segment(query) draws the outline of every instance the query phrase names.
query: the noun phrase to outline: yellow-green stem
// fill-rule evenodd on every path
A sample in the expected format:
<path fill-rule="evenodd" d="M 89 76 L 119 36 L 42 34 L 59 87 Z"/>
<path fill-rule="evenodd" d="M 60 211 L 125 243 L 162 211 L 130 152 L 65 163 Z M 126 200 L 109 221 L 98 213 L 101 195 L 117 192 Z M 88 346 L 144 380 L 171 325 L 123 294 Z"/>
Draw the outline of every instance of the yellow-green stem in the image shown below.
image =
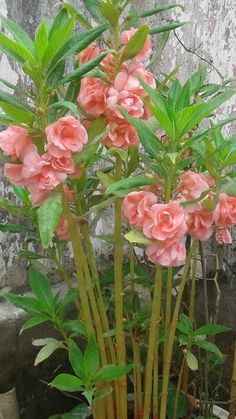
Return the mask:
<path fill-rule="evenodd" d="M 194 240 L 188 254 L 185 265 L 181 281 L 178 289 L 178 293 L 177 297 L 173 316 L 169 331 L 168 341 L 167 345 L 165 361 L 164 369 L 163 373 L 162 390 L 161 400 L 160 419 L 166 419 L 166 415 L 168 392 L 168 388 L 170 372 L 171 361 L 176 330 L 176 326 L 180 309 L 183 294 L 185 286 L 188 276 L 190 261 L 196 247 L 196 243 Z"/>
<path fill-rule="evenodd" d="M 135 393 L 134 402 L 135 407 L 134 412 L 134 418 L 137 419 L 141 419 L 142 417 L 142 409 L 143 411 L 142 402 L 142 389 L 141 368 L 141 362 L 140 347 L 137 341 L 135 334 L 134 335 L 132 331 L 131 334 L 131 338 L 133 350 L 133 359 L 135 367 L 134 370 L 135 377 L 134 384 L 134 395 Z"/>
<path fill-rule="evenodd" d="M 115 241 L 114 250 L 114 267 L 115 309 L 115 317 L 116 347 L 117 359 L 118 365 L 126 365 L 126 350 L 123 323 L 123 283 L 122 264 L 123 260 L 122 251 L 122 202 L 120 198 L 114 203 L 115 211 L 115 220 L 114 243 Z M 125 375 L 118 380 L 119 392 L 119 398 L 118 402 L 119 404 L 118 419 L 127 419 L 127 380 Z M 116 156 L 116 173 L 115 171 L 116 180 L 120 180 L 122 176 L 122 162 L 120 156 Z"/>
<path fill-rule="evenodd" d="M 159 323 L 161 304 L 162 278 L 162 271 L 161 267 L 157 266 L 156 271 L 154 287 L 152 305 L 151 317 L 150 321 L 149 336 L 148 346 L 147 359 L 145 371 L 145 381 L 144 402 L 143 419 L 149 419 L 152 389 L 153 364 L 154 360 L 154 351 L 158 348 L 157 335 L 158 321 Z"/>
<path fill-rule="evenodd" d="M 177 414 L 178 404 L 180 392 L 182 379 L 183 373 L 185 362 L 184 357 L 181 364 L 181 368 L 178 377 L 178 381 L 176 391 L 175 401 L 174 406 L 173 415 L 173 419 L 176 419 Z"/>
<path fill-rule="evenodd" d="M 130 265 L 130 281 L 131 289 L 134 294 L 135 291 L 135 273 L 134 256 L 134 244 L 132 243 L 130 243 L 129 251 Z"/>
<path fill-rule="evenodd" d="M 166 301 L 165 320 L 165 335 L 168 336 L 168 332 L 170 325 L 171 318 L 172 298 L 172 269 L 173 268 L 169 267 L 167 273 L 166 293 Z M 166 352 L 167 340 L 164 345 L 164 355 Z"/>
<path fill-rule="evenodd" d="M 76 269 L 76 276 L 79 289 L 83 317 L 82 320 L 84 322 L 89 334 L 94 334 L 94 329 L 91 316 L 90 307 L 86 287 L 83 269 L 80 259 L 79 255 L 80 251 L 78 244 L 78 240 L 77 225 L 73 218 L 65 195 L 63 195 L 63 207 L 64 215 L 68 223 L 68 228 L 71 240 L 74 256 L 75 265 Z"/>
<path fill-rule="evenodd" d="M 157 347 L 154 354 L 154 358 L 153 377 L 153 419 L 158 419 L 158 396 L 159 392 L 158 391 L 158 378 L 159 380 L 158 374 L 158 370 L 159 356 L 158 349 Z M 158 340 L 158 335 L 157 338 Z"/>
<path fill-rule="evenodd" d="M 193 255 L 192 270 L 191 286 L 190 293 L 189 315 L 190 320 L 194 323 L 194 317 L 195 297 L 196 284 L 197 264 L 197 260 L 198 244 L 197 242 L 196 248 Z M 183 380 L 182 391 L 183 389 L 184 394 L 187 393 L 188 387 L 188 380 L 189 370 L 187 365 L 185 361 L 184 363 Z M 188 349 L 191 349 L 191 346 L 189 346 Z"/>

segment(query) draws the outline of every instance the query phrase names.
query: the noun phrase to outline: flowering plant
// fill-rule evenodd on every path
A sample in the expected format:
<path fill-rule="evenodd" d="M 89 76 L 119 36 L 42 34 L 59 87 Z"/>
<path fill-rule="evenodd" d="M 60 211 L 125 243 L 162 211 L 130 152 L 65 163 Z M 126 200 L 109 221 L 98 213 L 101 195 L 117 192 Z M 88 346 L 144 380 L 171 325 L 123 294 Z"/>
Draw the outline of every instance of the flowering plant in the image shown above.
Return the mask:
<path fill-rule="evenodd" d="M 234 136 L 226 141 L 220 129 L 236 118 L 233 116 L 215 123 L 212 115 L 216 109 L 236 92 L 227 81 L 209 89 L 202 66 L 182 85 L 173 73 L 161 81 L 149 70 L 155 59 L 159 59 L 170 32 L 184 23 L 173 22 L 151 29 L 146 25 L 139 26 L 145 17 L 179 6 L 172 4 L 159 6 L 140 15 L 133 8 L 125 16 L 125 9 L 130 1 L 102 0 L 84 0 L 85 5 L 99 26 L 93 27 L 71 6 L 64 4 L 54 20 L 43 21 L 37 29 L 34 41 L 17 25 L 2 16 L 2 21 L 14 40 L 1 34 L 0 49 L 20 64 L 29 79 L 29 86 L 20 93 L 25 99 L 0 90 L 0 104 L 4 112 L 0 120 L 9 127 L 0 133 L 0 143 L 5 175 L 21 203 L 17 205 L 2 198 L 1 206 L 18 218 L 29 221 L 30 227 L 23 254 L 29 261 L 29 282 L 35 297 L 27 297 L 5 292 L 2 296 L 31 315 L 21 329 L 23 331 L 48 320 L 61 335 L 61 339 L 49 338 L 36 340 L 33 344 L 42 347 L 37 356 L 36 364 L 42 362 L 61 347 L 69 357 L 72 372 L 58 374 L 49 385 L 65 392 L 81 392 L 90 407 L 87 413 L 97 419 L 128 418 L 127 388 L 132 395 L 131 411 L 134 418 L 178 418 L 187 415 L 187 398 L 190 378 L 189 369 L 197 374 L 200 356 L 196 348 L 206 352 L 204 391 L 199 388 L 197 397 L 201 399 L 200 413 L 209 413 L 207 378 L 207 353 L 215 356 L 217 365 L 222 363 L 223 355 L 215 344 L 206 338 L 229 329 L 217 324 L 217 317 L 211 325 L 207 313 L 205 325 L 197 329 L 195 319 L 195 296 L 197 260 L 201 258 L 203 280 L 206 287 L 206 269 L 202 242 L 215 235 L 217 247 L 231 242 L 230 228 L 236 225 L 235 170 L 231 169 L 236 160 Z M 108 237 L 104 235 L 96 238 L 111 241 L 114 249 L 114 267 L 106 269 L 106 275 L 96 261 L 90 228 L 110 205 L 114 205 L 114 234 Z M 54 295 L 49 280 L 36 269 L 34 260 L 50 258 L 67 287 L 66 296 Z M 68 240 L 72 245 L 77 285 L 63 267 L 63 253 Z M 6 223 L 1 229 L 15 233 L 27 230 L 27 226 Z M 157 51 L 153 51 L 151 35 L 161 34 Z M 68 318 L 67 309 L 73 302 L 77 319 Z M 74 58 L 74 70 L 67 71 L 66 60 Z M 44 251 L 40 254 L 29 249 L 40 243 Z M 73 32 L 76 20 L 87 30 Z M 80 348 L 78 338 L 86 343 L 84 353 Z M 183 296 L 187 283 L 190 289 L 189 298 Z M 145 256 L 137 256 L 137 248 L 144 250 Z M 208 122 L 203 129 L 200 124 L 204 118 Z M 149 294 L 148 304 L 144 297 L 146 290 Z M 174 364 L 181 359 L 177 372 Z M 8 81 L 0 80 L 14 90 Z"/>

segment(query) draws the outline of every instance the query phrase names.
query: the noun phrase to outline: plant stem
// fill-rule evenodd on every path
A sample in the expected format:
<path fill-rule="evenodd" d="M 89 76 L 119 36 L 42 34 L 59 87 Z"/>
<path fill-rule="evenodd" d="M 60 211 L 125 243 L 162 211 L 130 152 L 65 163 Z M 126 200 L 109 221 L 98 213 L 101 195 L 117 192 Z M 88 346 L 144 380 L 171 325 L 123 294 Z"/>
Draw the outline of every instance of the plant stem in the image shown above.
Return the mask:
<path fill-rule="evenodd" d="M 134 395 L 135 393 L 134 402 L 135 407 L 134 412 L 134 418 L 137 419 L 141 419 L 142 417 L 142 391 L 141 370 L 141 363 L 140 348 L 135 335 L 131 330 L 131 338 L 133 350 L 133 359 L 135 367 L 134 368 L 134 373 L 135 377 L 134 382 Z"/>
<path fill-rule="evenodd" d="M 178 378 L 178 382 L 177 384 L 175 400 L 173 412 L 173 419 L 176 419 L 178 407 L 178 403 L 179 399 L 181 385 L 183 373 L 185 362 L 184 357 L 181 364 L 181 367 Z"/>
<path fill-rule="evenodd" d="M 157 266 L 156 271 L 154 287 L 153 295 L 152 308 L 150 323 L 149 334 L 148 349 L 146 366 L 145 375 L 145 391 L 143 417 L 143 419 L 149 419 L 150 412 L 150 408 L 152 389 L 152 381 L 153 365 L 155 348 L 157 350 L 158 346 L 157 339 L 157 331 L 159 324 L 158 322 L 160 317 L 161 302 L 162 280 L 162 270 L 160 266 Z"/>
<path fill-rule="evenodd" d="M 122 264 L 123 260 L 122 253 L 122 200 L 120 199 L 114 203 L 115 217 L 115 223 L 114 240 L 115 244 L 114 249 L 114 289 L 115 297 L 114 295 L 115 303 L 115 317 L 116 347 L 117 359 L 118 365 L 126 365 L 126 350 L 123 323 L 123 281 Z M 119 396 L 118 405 L 119 403 L 118 419 L 127 419 L 127 380 L 126 375 L 118 379 Z M 122 159 L 117 154 L 116 161 L 116 170 L 115 174 L 116 180 L 120 180 L 122 176 Z"/>
<path fill-rule="evenodd" d="M 204 302 L 205 322 L 207 324 L 209 324 L 209 320 L 208 301 L 207 278 L 206 273 L 205 258 L 204 253 L 203 246 L 201 241 L 199 241 L 199 250 L 201 262 L 202 269 L 203 285 L 203 298 Z M 208 353 L 209 352 L 205 351 L 204 356 L 204 381 L 205 401 L 209 400 L 208 387 Z M 205 408 L 205 414 L 207 418 L 209 411 L 209 407 L 207 401 L 204 406 Z"/>
<path fill-rule="evenodd" d="M 135 273 L 134 256 L 134 244 L 132 243 L 130 243 L 129 250 L 130 268 L 130 278 L 131 290 L 134 294 L 135 290 Z"/>
<path fill-rule="evenodd" d="M 229 419 L 234 419 L 236 415 L 236 344 L 235 342 L 234 354 L 233 369 L 231 385 L 231 395 L 230 399 L 233 400 L 230 404 L 229 411 Z"/>
<path fill-rule="evenodd" d="M 177 322 L 181 304 L 183 294 L 185 286 L 188 276 L 190 261 L 196 247 L 196 243 L 194 240 L 188 254 L 185 265 L 181 281 L 178 290 L 178 295 L 176 301 L 174 312 L 172 320 L 170 327 L 167 346 L 166 352 L 165 365 L 163 376 L 162 387 L 161 406 L 160 415 L 160 419 L 166 419 L 167 400 L 168 394 L 168 388 L 170 371 L 171 361 L 174 343 Z"/>
<path fill-rule="evenodd" d="M 159 357 L 158 348 L 155 349 L 154 357 L 153 376 L 153 419 L 158 419 L 158 393 L 159 395 L 158 386 L 158 367 Z M 157 338 L 158 340 L 158 335 Z"/>
<path fill-rule="evenodd" d="M 170 327 L 171 316 L 172 292 L 172 275 L 173 275 L 171 266 L 170 268 L 169 266 L 167 273 L 166 295 L 166 301 L 165 320 L 165 336 L 169 335 L 168 334 L 169 327 Z M 166 352 L 167 340 L 164 345 L 164 355 Z"/>
<path fill-rule="evenodd" d="M 198 243 L 197 245 L 193 255 L 192 272 L 192 276 L 190 294 L 189 317 L 190 319 L 193 323 L 194 321 L 194 317 L 195 297 L 196 283 L 197 265 L 197 261 Z M 184 363 L 183 380 L 183 384 L 182 389 L 185 395 L 186 392 L 187 394 L 188 386 L 188 380 L 189 370 L 187 365 L 185 361 Z M 188 349 L 191 349 L 191 346 L 189 346 Z"/>
<path fill-rule="evenodd" d="M 68 228 L 70 235 L 74 256 L 75 265 L 76 269 L 76 276 L 80 294 L 80 298 L 82 309 L 83 318 L 82 319 L 89 333 L 94 335 L 94 329 L 91 315 L 90 311 L 90 307 L 88 298 L 83 270 L 80 259 L 79 255 L 80 251 L 78 244 L 78 240 L 77 225 L 71 214 L 69 206 L 66 197 L 63 193 L 63 209 L 65 217 L 68 223 Z"/>

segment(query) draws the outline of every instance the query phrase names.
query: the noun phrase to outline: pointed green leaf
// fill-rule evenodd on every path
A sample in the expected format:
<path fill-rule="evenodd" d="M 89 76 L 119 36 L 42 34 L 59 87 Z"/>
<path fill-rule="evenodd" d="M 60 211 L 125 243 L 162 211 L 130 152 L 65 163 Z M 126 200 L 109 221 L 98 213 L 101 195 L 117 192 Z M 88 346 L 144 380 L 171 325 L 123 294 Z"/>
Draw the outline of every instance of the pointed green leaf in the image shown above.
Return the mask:
<path fill-rule="evenodd" d="M 83 358 L 84 366 L 84 372 L 86 376 L 87 379 L 92 379 L 94 376 L 97 370 L 99 363 L 99 354 L 98 350 L 97 345 L 93 337 L 91 336 L 88 341 L 84 354 L 84 360 Z"/>
<path fill-rule="evenodd" d="M 0 15 L 0 18 L 5 27 L 13 36 L 15 40 L 24 46 L 28 49 L 33 56 L 34 54 L 34 45 L 32 40 L 26 32 L 18 25 L 12 21 L 8 19 L 2 15 Z"/>
<path fill-rule="evenodd" d="M 188 366 L 192 371 L 194 371 L 198 370 L 198 361 L 195 355 L 189 351 L 187 351 L 185 355 L 185 359 Z"/>
<path fill-rule="evenodd" d="M 54 303 L 53 296 L 49 280 L 32 266 L 30 266 L 29 269 L 29 282 L 32 290 L 37 298 L 47 309 L 51 310 L 53 307 Z"/>
<path fill-rule="evenodd" d="M 148 185 L 155 184 L 155 180 L 149 177 L 141 176 L 135 176 L 137 177 L 132 177 L 115 182 L 114 182 L 106 188 L 105 194 L 107 195 L 112 194 L 116 194 L 122 192 L 127 192 L 134 188 L 139 188 L 137 187 Z"/>
<path fill-rule="evenodd" d="M 199 328 L 194 331 L 193 336 L 200 335 L 215 335 L 219 333 L 228 332 L 226 331 L 232 330 L 229 328 L 221 325 L 213 324 L 208 324 L 210 325 L 205 325 Z"/>
<path fill-rule="evenodd" d="M 119 16 L 119 14 L 116 7 L 112 4 L 110 0 L 102 0 L 100 8 L 102 16 L 106 18 L 106 19 L 110 24 L 112 26 L 116 26 L 118 22 Z"/>
<path fill-rule="evenodd" d="M 42 304 L 37 300 L 33 298 L 29 297 L 19 296 L 11 293 L 5 292 L 0 295 L 7 300 L 16 307 L 19 308 L 32 315 L 42 315 L 44 308 Z"/>
<path fill-rule="evenodd" d="M 46 49 L 45 50 L 43 58 L 43 66 L 45 67 L 49 65 L 57 56 L 57 55 L 60 51 L 67 43 L 72 34 L 74 26 L 74 18 L 69 18 L 62 28 L 61 27 L 54 31 L 52 35 L 51 36 Z"/>
<path fill-rule="evenodd" d="M 189 22 L 172 22 L 170 23 L 164 24 L 159 26 L 159 27 L 151 29 L 149 32 L 150 35 L 152 35 L 169 31 L 174 30 L 182 26 L 187 24 Z"/>
<path fill-rule="evenodd" d="M 64 84 L 70 82 L 74 80 L 78 80 L 88 73 L 91 70 L 97 66 L 106 56 L 109 52 L 110 51 L 105 51 L 107 52 L 103 53 L 82 65 L 81 65 L 73 71 L 63 78 L 58 83 L 58 85 Z"/>
<path fill-rule="evenodd" d="M 86 375 L 84 364 L 83 356 L 81 351 L 77 345 L 74 341 L 70 339 L 69 342 L 69 359 L 72 367 L 76 375 L 82 379 L 84 379 L 84 378 Z"/>
<path fill-rule="evenodd" d="M 80 320 L 67 320 L 69 321 L 64 321 L 62 324 L 63 328 L 67 330 L 71 331 L 77 334 L 78 335 L 87 336 L 87 332 L 85 327 L 81 322 Z"/>
<path fill-rule="evenodd" d="M 14 95 L 11 94 L 0 90 L 0 102 L 6 102 L 6 103 L 14 106 L 17 108 L 27 112 L 34 113 L 30 106 L 19 98 Z"/>
<path fill-rule="evenodd" d="M 34 365 L 36 366 L 40 363 L 47 359 L 58 349 L 65 349 L 65 347 L 63 343 L 53 338 L 49 338 L 51 339 L 48 339 L 48 343 L 44 346 L 42 348 L 38 353 L 35 360 Z M 35 341 L 33 341 L 33 345 L 35 345 Z"/>
<path fill-rule="evenodd" d="M 134 34 L 125 46 L 122 52 L 120 59 L 120 64 L 127 60 L 131 59 L 137 56 L 137 55 L 143 47 L 147 38 L 149 30 L 149 26 L 145 25 L 139 28 Z"/>
<path fill-rule="evenodd" d="M 42 21 L 40 25 L 38 27 L 35 34 L 35 42 L 34 40 L 35 53 L 38 61 L 41 62 L 48 45 L 48 32 L 47 27 L 45 21 Z"/>
<path fill-rule="evenodd" d="M 20 330 L 20 334 L 24 333 L 22 332 L 26 330 L 27 330 L 44 322 L 48 320 L 43 317 L 44 316 L 34 316 L 26 321 L 22 326 Z"/>
<path fill-rule="evenodd" d="M 151 240 L 147 239 L 143 234 L 141 229 L 133 229 L 124 235 L 125 239 L 131 243 L 135 243 L 147 245 L 151 243 Z"/>
<path fill-rule="evenodd" d="M 110 381 L 115 380 L 127 374 L 133 369 L 133 365 L 126 366 L 110 365 L 109 364 L 105 366 L 98 371 L 94 378 L 94 382 L 105 381 Z"/>
<path fill-rule="evenodd" d="M 183 8 L 184 7 L 180 4 L 172 3 L 168 3 L 170 4 L 163 4 L 154 8 L 147 10 L 146 10 L 139 15 L 140 18 L 148 17 L 171 9 L 177 7 Z"/>
<path fill-rule="evenodd" d="M 99 23 L 103 23 L 104 21 L 104 20 L 101 14 L 100 7 L 100 1 L 96 0 L 83 0 L 83 2 L 85 6 L 95 21 Z"/>
<path fill-rule="evenodd" d="M 215 354 L 221 358 L 223 357 L 223 355 L 216 345 L 210 342 L 204 340 L 200 340 L 196 341 L 195 339 L 194 344 L 196 345 L 200 348 L 209 352 L 211 352 Z"/>
<path fill-rule="evenodd" d="M 78 110 L 77 105 L 73 103 L 68 101 L 62 101 L 64 100 L 56 102 L 48 107 L 49 112 L 52 109 L 63 109 L 70 110 L 76 118 L 77 116 L 78 118 Z"/>
<path fill-rule="evenodd" d="M 62 213 L 62 194 L 53 192 L 46 198 L 42 205 L 38 208 L 37 212 L 38 218 L 38 223 L 41 241 L 43 247 L 48 249 L 55 230 L 58 224 L 60 217 Z"/>
<path fill-rule="evenodd" d="M 82 381 L 77 377 L 70 374 L 59 374 L 49 385 L 63 391 L 72 392 L 76 392 L 80 390 L 82 385 Z"/>
<path fill-rule="evenodd" d="M 21 64 L 23 64 L 27 61 L 32 62 L 30 63 L 34 62 L 34 61 L 31 55 L 27 49 L 26 49 L 20 44 L 8 38 L 0 32 L 0 50 L 4 52 L 6 54 L 11 58 Z"/>

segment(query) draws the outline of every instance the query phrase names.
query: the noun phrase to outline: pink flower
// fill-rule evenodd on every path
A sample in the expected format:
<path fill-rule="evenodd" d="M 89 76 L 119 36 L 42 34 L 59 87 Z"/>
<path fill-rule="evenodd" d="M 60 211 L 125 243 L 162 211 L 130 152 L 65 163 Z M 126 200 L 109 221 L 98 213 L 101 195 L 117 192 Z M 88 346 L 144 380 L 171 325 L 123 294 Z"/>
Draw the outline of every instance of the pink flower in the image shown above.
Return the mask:
<path fill-rule="evenodd" d="M 151 56 L 152 52 L 151 37 L 148 35 L 144 45 L 140 51 L 135 58 L 138 61 L 143 61 L 147 59 Z M 130 30 L 126 30 L 121 33 L 120 37 L 120 41 L 122 45 L 124 45 L 128 43 L 128 42 L 133 36 L 136 33 L 137 29 L 133 28 L 128 29 Z"/>
<path fill-rule="evenodd" d="M 180 179 L 180 183 L 178 189 L 186 200 L 192 200 L 200 197 L 200 196 L 205 190 L 209 189 L 209 184 L 206 182 L 210 179 L 203 177 L 203 175 L 189 170 L 189 171 L 184 172 L 179 178 Z"/>
<path fill-rule="evenodd" d="M 139 139 L 135 128 L 126 122 L 125 121 L 120 123 L 119 121 L 118 121 L 116 126 L 110 129 L 110 130 L 106 136 L 102 140 L 104 144 L 108 147 L 115 147 L 125 149 L 139 145 Z M 113 125 L 113 121 L 110 121 L 107 127 L 111 126 Z"/>
<path fill-rule="evenodd" d="M 217 228 L 216 231 L 216 241 L 220 244 L 231 244 L 232 242 L 232 238 L 230 233 L 228 229 L 226 228 L 222 228 L 224 229 Z"/>
<path fill-rule="evenodd" d="M 26 130 L 27 129 L 12 125 L 5 130 L 1 132 L 0 133 L 0 147 L 3 151 L 4 155 L 13 157 L 12 158 L 12 160 L 21 159 L 23 153 L 25 148 L 30 144 L 32 144 L 32 142 Z"/>
<path fill-rule="evenodd" d="M 133 61 L 127 65 L 123 65 L 117 75 L 114 81 L 114 88 L 118 91 L 126 90 L 133 91 L 137 96 L 142 97 L 147 96 L 147 93 L 141 85 L 139 79 L 141 79 L 152 88 L 155 88 L 156 84 L 155 79 L 152 73 L 145 69 L 143 63 L 138 63 Z"/>
<path fill-rule="evenodd" d="M 43 202 L 47 197 L 49 192 L 45 189 L 39 189 L 37 184 L 31 184 L 27 186 L 28 191 L 30 192 L 29 197 L 30 200 L 34 206 L 38 206 L 42 204 Z"/>
<path fill-rule="evenodd" d="M 140 191 L 138 192 L 132 192 L 128 194 L 125 198 L 123 202 L 123 215 L 132 226 L 137 227 L 142 227 L 145 220 L 149 219 L 151 215 L 151 206 L 157 202 L 157 197 L 152 192 Z"/>
<path fill-rule="evenodd" d="M 144 220 L 143 228 L 143 232 L 146 237 L 151 239 L 160 240 L 175 240 L 183 237 L 187 231 L 186 218 L 185 211 L 181 208 L 179 204 L 175 202 L 171 202 L 167 204 L 156 204 L 151 207 L 151 216 Z"/>
<path fill-rule="evenodd" d="M 100 49 L 95 42 L 93 42 L 86 48 L 77 55 L 76 58 L 80 60 L 80 64 L 85 64 L 86 62 L 99 55 L 101 51 Z"/>
<path fill-rule="evenodd" d="M 22 176 L 23 174 L 24 178 L 28 180 L 28 182 L 37 181 L 37 176 L 41 174 L 42 168 L 50 164 L 42 158 L 37 152 L 33 151 L 26 154 L 23 161 Z"/>
<path fill-rule="evenodd" d="M 221 229 L 232 227 L 236 224 L 236 197 L 232 196 L 229 196 L 225 193 L 220 193 L 218 197 L 218 202 L 214 211 L 214 220 L 217 227 Z"/>
<path fill-rule="evenodd" d="M 44 189 L 51 190 L 53 189 L 61 183 L 65 181 L 66 177 L 66 174 L 56 172 L 49 166 L 43 168 L 40 175 L 40 177 L 37 185 L 39 189 Z"/>
<path fill-rule="evenodd" d="M 122 107 L 131 117 L 136 118 L 142 118 L 144 111 L 143 103 L 141 99 L 135 94 L 131 91 L 124 90 L 120 92 L 111 87 L 108 92 L 107 105 L 110 107 L 107 113 L 108 117 L 112 117 L 124 119 L 124 118 L 118 109 L 113 105 L 118 105 Z"/>
<path fill-rule="evenodd" d="M 26 182 L 24 177 L 22 173 L 23 165 L 21 164 L 16 164 L 6 163 L 4 166 L 4 175 L 14 184 L 20 186 L 25 186 Z"/>
<path fill-rule="evenodd" d="M 72 116 L 66 116 L 61 118 L 47 127 L 46 130 L 47 139 L 48 143 L 47 148 L 49 153 L 55 157 L 60 158 L 65 156 L 69 157 L 71 153 L 80 152 L 88 140 L 87 133 L 85 129 L 81 123 L 76 119 Z"/>
<path fill-rule="evenodd" d="M 213 216 L 212 211 L 209 210 L 204 208 L 200 208 L 200 209 L 188 212 L 187 223 L 188 228 L 188 232 L 191 236 L 193 239 L 198 240 L 204 241 L 209 239 L 212 234 L 212 230 Z"/>
<path fill-rule="evenodd" d="M 103 81 L 99 79 L 86 77 L 81 82 L 81 86 L 79 94 L 77 101 L 79 105 L 86 113 L 95 117 L 98 117 L 103 114 L 106 108 L 107 104 L 106 97 L 108 88 L 107 84 Z"/>
<path fill-rule="evenodd" d="M 74 160 L 69 156 L 63 156 L 59 158 L 57 158 L 53 156 L 48 153 L 45 154 L 41 157 L 50 164 L 53 169 L 57 171 L 62 172 L 69 174 L 73 174 L 75 170 L 74 165 Z"/>
<path fill-rule="evenodd" d="M 155 241 L 148 245 L 146 249 L 146 254 L 149 260 L 156 264 L 164 267 L 179 266 L 184 264 L 186 257 L 186 249 L 184 245 L 178 241 L 171 242 L 159 241 Z"/>
<path fill-rule="evenodd" d="M 64 216 L 61 216 L 59 222 L 55 231 L 56 236 L 60 239 L 63 240 L 69 240 L 70 238 L 70 236 L 68 228 L 68 223 Z"/>

